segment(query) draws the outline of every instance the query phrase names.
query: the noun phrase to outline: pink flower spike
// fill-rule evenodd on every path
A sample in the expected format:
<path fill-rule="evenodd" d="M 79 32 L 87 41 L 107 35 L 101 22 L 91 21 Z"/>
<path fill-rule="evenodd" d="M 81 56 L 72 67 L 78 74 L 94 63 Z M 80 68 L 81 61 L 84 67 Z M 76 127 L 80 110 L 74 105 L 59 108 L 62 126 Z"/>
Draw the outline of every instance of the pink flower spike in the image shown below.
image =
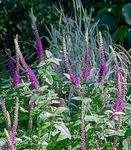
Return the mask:
<path fill-rule="evenodd" d="M 33 13 L 33 9 L 31 9 L 31 17 L 32 23 L 32 27 L 34 34 L 36 42 L 36 47 L 39 60 L 39 62 L 43 61 L 43 50 L 44 52 L 43 47 L 40 36 L 39 35 L 39 34 L 36 23 L 36 18 Z"/>
<path fill-rule="evenodd" d="M 82 76 L 84 80 L 88 80 L 87 79 L 90 73 L 90 69 L 89 60 L 89 41 L 88 36 L 89 38 L 88 33 L 88 28 L 87 28 L 85 36 L 86 49 L 85 56 L 85 66 L 83 71 Z"/>
<path fill-rule="evenodd" d="M 100 68 L 98 81 L 99 83 L 103 81 L 105 79 L 106 73 L 106 62 L 104 48 L 103 41 L 101 32 L 99 32 L 100 44 L 101 55 Z"/>
<path fill-rule="evenodd" d="M 64 59 L 65 65 L 69 73 L 72 83 L 74 87 L 78 87 L 80 85 L 80 81 L 76 74 L 74 73 L 72 68 L 71 67 L 69 63 L 67 54 L 66 45 L 65 38 L 63 38 L 63 47 L 64 55 Z"/>
<path fill-rule="evenodd" d="M 11 73 L 11 75 L 13 75 L 15 66 L 14 65 L 13 59 L 11 58 L 11 54 L 9 54 L 8 57 L 8 66 Z"/>
<path fill-rule="evenodd" d="M 23 56 L 19 46 L 18 43 L 19 42 L 15 39 L 14 41 L 17 54 L 19 57 L 21 63 L 27 74 L 28 78 L 30 81 L 32 85 L 36 90 L 36 91 L 40 92 L 40 87 L 39 82 L 36 77 L 30 66 L 27 64 Z"/>

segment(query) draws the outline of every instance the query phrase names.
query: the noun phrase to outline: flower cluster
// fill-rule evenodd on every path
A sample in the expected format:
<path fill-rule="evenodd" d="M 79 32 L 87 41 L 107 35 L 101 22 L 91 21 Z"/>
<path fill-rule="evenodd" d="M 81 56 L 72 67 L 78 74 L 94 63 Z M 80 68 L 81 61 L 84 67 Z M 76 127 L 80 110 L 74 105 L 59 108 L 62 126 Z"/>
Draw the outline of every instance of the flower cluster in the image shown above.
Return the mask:
<path fill-rule="evenodd" d="M 30 132 L 32 131 L 33 123 L 32 112 L 35 106 L 35 101 L 31 100 L 29 102 L 29 120 L 28 124 Z"/>
<path fill-rule="evenodd" d="M 84 123 L 82 121 L 81 130 L 81 141 L 82 143 L 81 150 L 86 150 L 86 146 L 85 137 L 85 130 Z"/>
<path fill-rule="evenodd" d="M 115 112 L 115 113 L 120 112 L 122 112 L 124 108 L 124 101 L 125 97 L 126 83 L 125 84 L 124 79 L 123 77 L 121 67 L 120 69 L 119 64 L 118 62 L 113 48 L 111 47 L 109 48 L 111 48 L 115 63 L 115 67 L 116 77 L 118 88 L 117 93 L 117 97 L 115 103 L 114 102 L 113 108 Z M 120 120 L 120 115 L 114 114 L 113 115 L 113 119 L 120 121 L 119 118 Z"/>
<path fill-rule="evenodd" d="M 84 116 L 84 104 L 82 101 L 81 112 L 81 150 L 86 150 L 86 136 L 85 129 Z"/>
<path fill-rule="evenodd" d="M 90 73 L 89 58 L 90 60 L 89 55 L 89 41 L 88 37 L 89 39 L 88 32 L 88 28 L 85 35 L 85 38 L 86 47 L 85 58 L 85 65 L 82 75 L 82 76 L 85 81 L 88 77 Z"/>
<path fill-rule="evenodd" d="M 84 80 L 88 80 L 87 79 L 90 73 L 90 62 L 89 47 L 89 41 L 88 30 L 87 28 L 85 35 L 85 43 L 86 47 L 85 48 L 85 60 L 84 69 L 82 73 L 82 77 Z M 105 79 L 106 73 L 106 62 L 104 48 L 103 40 L 101 32 L 99 32 L 100 46 L 101 53 L 100 68 L 98 81 L 99 83 Z M 72 71 L 74 70 L 72 69 L 70 64 L 69 63 L 67 53 L 65 38 L 63 38 L 63 46 L 64 56 L 64 60 L 66 67 L 68 70 L 72 83 L 75 86 L 73 87 L 77 87 L 80 83 L 80 81 L 76 74 Z"/>
<path fill-rule="evenodd" d="M 6 121 L 6 124 L 8 131 L 5 129 L 5 133 L 7 137 L 6 149 L 9 150 L 15 150 L 16 138 L 16 132 L 18 124 L 18 115 L 19 105 L 19 101 L 17 98 L 16 103 L 15 109 L 14 116 L 13 126 L 11 128 L 11 123 L 10 116 L 7 110 L 6 111 L 5 100 L 3 99 L 0 100 L 0 106 L 1 104 L 3 114 Z"/>
<path fill-rule="evenodd" d="M 123 85 L 124 85 L 123 81 L 124 83 L 121 71 L 119 69 L 118 74 L 118 86 L 117 97 L 116 101 L 113 106 L 113 108 L 115 111 L 116 112 L 122 112 L 124 108 L 124 103 L 125 93 L 125 89 Z M 114 118 L 116 120 L 120 119 L 119 118 L 119 115 L 114 115 L 113 119 Z"/>
<path fill-rule="evenodd" d="M 19 58 L 16 54 L 16 62 L 15 66 L 12 58 L 11 59 L 11 54 L 9 54 L 8 57 L 9 57 L 8 61 L 8 65 L 13 79 L 13 85 L 14 87 L 18 87 L 18 85 L 20 81 L 19 68 L 20 70 L 19 62 Z"/>
<path fill-rule="evenodd" d="M 103 40 L 101 32 L 99 32 L 100 44 L 101 55 L 100 68 L 99 75 L 98 82 L 100 82 L 104 80 L 106 75 L 106 62 L 104 50 Z"/>
<path fill-rule="evenodd" d="M 16 51 L 16 52 L 19 58 L 22 65 L 25 70 L 30 81 L 32 85 L 36 90 L 37 91 L 39 92 L 40 91 L 40 87 L 39 82 L 36 77 L 34 73 L 30 67 L 26 62 L 23 56 L 17 41 L 16 39 L 14 40 Z"/>
<path fill-rule="evenodd" d="M 13 76 L 15 66 L 14 65 L 13 59 L 11 58 L 11 54 L 8 54 L 8 66 L 12 76 Z"/>
<path fill-rule="evenodd" d="M 64 61 L 70 76 L 73 86 L 75 87 L 79 86 L 80 82 L 79 78 L 77 76 L 73 71 L 69 63 L 67 55 L 66 45 L 65 38 L 63 38 L 63 43 L 64 57 Z"/>
<path fill-rule="evenodd" d="M 32 27 L 34 34 L 36 42 L 36 47 L 39 60 L 40 63 L 43 59 L 43 47 L 40 36 L 39 37 L 39 33 L 36 25 L 36 19 L 33 13 L 33 10 L 31 10 L 31 17 L 32 23 Z"/>

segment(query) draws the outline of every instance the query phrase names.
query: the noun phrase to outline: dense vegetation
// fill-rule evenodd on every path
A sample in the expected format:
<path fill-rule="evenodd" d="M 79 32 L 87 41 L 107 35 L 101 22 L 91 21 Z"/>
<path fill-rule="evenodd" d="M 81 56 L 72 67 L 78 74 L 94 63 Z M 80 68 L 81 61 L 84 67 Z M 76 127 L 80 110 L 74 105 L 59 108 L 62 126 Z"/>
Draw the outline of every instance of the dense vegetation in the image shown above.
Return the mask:
<path fill-rule="evenodd" d="M 66 5 L 66 9 L 56 1 L 57 8 L 49 6 L 50 1 L 41 2 L 33 0 L 33 4 L 29 1 L 5 1 L 1 3 L 3 13 L 7 8 L 11 7 L 10 12 L 6 13 L 8 17 L 4 20 L 1 35 L 4 32 L 5 36 L 1 36 L 1 50 L 3 55 L 0 57 L 1 61 L 0 82 L 0 149 L 13 150 L 68 150 L 130 150 L 131 144 L 131 120 L 130 113 L 131 109 L 130 98 L 130 69 L 131 62 L 130 49 L 130 32 L 131 18 L 129 9 L 131 4 L 125 4 L 125 1 L 121 1 L 119 8 L 116 4 L 119 2 L 112 3 L 108 2 L 104 9 L 105 1 L 88 3 L 90 4 L 87 10 L 85 6 L 87 2 L 83 0 L 83 5 L 79 0 L 68 1 Z M 15 16 L 16 11 L 24 11 L 24 14 Z M 91 4 L 93 4 L 95 9 L 90 13 Z M 116 10 L 121 8 L 121 12 L 117 15 Z M 106 12 L 110 8 L 116 11 Z M 112 19 L 117 17 L 120 19 L 113 21 Z M 54 14 L 50 15 L 52 10 L 54 10 Z M 121 20 L 124 21 L 124 16 L 126 22 L 121 23 Z M 13 21 L 12 18 L 13 17 L 18 22 Z M 33 38 L 35 42 L 31 42 Z M 122 11 L 124 15 L 122 18 Z M 43 39 L 40 37 L 44 35 Z"/>

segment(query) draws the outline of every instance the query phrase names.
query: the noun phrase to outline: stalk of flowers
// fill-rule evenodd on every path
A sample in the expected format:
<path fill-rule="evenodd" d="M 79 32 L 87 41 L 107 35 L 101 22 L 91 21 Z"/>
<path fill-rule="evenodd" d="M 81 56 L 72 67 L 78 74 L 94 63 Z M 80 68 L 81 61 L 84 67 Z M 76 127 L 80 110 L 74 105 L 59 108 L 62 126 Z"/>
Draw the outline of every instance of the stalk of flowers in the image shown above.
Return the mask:
<path fill-rule="evenodd" d="M 9 134 L 7 130 L 5 128 L 4 131 L 6 135 L 8 141 L 6 145 L 6 150 L 15 150 L 15 148 L 13 144 Z"/>
<path fill-rule="evenodd" d="M 123 101 L 123 91 L 121 90 L 123 90 L 121 85 L 120 76 L 120 72 L 118 75 L 118 88 L 117 95 L 117 99 L 113 107 L 116 112 L 121 112 L 123 109 L 123 104 L 124 106 Z"/>
<path fill-rule="evenodd" d="M 100 45 L 101 55 L 100 68 L 98 81 L 99 83 L 105 79 L 106 73 L 106 61 L 105 56 L 104 47 L 103 40 L 101 32 L 99 32 Z"/>
<path fill-rule="evenodd" d="M 11 56 L 11 53 L 8 53 L 8 66 L 12 76 L 13 76 L 14 72 L 14 68 L 15 68 L 13 60 Z"/>
<path fill-rule="evenodd" d="M 6 124 L 7 129 L 10 130 L 11 126 L 11 122 L 9 114 L 7 110 L 6 111 L 5 101 L 6 100 L 2 99 L 1 98 L 0 103 L 4 117 Z"/>
<path fill-rule="evenodd" d="M 125 94 L 126 86 L 124 85 L 126 85 L 124 81 L 124 78 L 123 77 L 121 67 L 120 69 L 119 64 L 118 62 L 113 48 L 110 46 L 110 47 L 112 51 L 113 56 L 115 63 L 115 67 L 116 77 L 118 88 L 117 93 L 117 97 L 115 102 L 113 106 L 113 108 L 115 112 L 115 113 L 122 112 L 124 108 L 124 104 Z M 119 127 L 121 123 L 121 117 L 120 113 L 119 115 L 114 114 L 113 117 L 113 119 L 117 120 L 119 123 Z"/>
<path fill-rule="evenodd" d="M 120 114 L 115 114 L 121 112 L 122 112 L 124 108 L 124 104 L 125 94 L 125 86 L 123 82 L 123 79 L 121 71 L 119 69 L 118 76 L 118 86 L 117 97 L 115 102 L 113 106 L 113 108 L 115 112 L 113 116 L 113 120 L 114 119 L 118 121 L 118 128 L 122 127 L 121 126 L 122 119 L 122 115 Z"/>
<path fill-rule="evenodd" d="M 127 85 L 125 80 L 124 79 L 123 74 L 122 76 L 122 71 L 120 67 L 117 59 L 113 48 L 110 46 L 110 47 L 112 51 L 113 56 L 115 64 L 115 68 L 116 78 L 118 86 L 118 91 L 121 91 L 121 99 L 124 101 L 125 94 L 126 86 Z"/>
<path fill-rule="evenodd" d="M 120 71 L 119 63 L 118 63 L 116 55 L 112 46 L 110 46 L 110 48 L 112 52 L 113 57 L 115 64 L 115 68 L 116 80 L 118 84 L 119 72 L 120 74 L 120 79 L 122 82 L 122 75 Z"/>
<path fill-rule="evenodd" d="M 69 73 L 72 83 L 74 87 L 78 87 L 80 83 L 80 81 L 76 74 L 74 73 L 69 63 L 67 54 L 66 45 L 65 38 L 63 38 L 63 47 L 64 55 L 64 59 L 65 65 Z"/>
<path fill-rule="evenodd" d="M 35 102 L 32 100 L 30 101 L 29 102 L 29 120 L 28 124 L 30 132 L 32 131 L 33 124 L 32 113 L 33 110 L 35 106 Z"/>
<path fill-rule="evenodd" d="M 19 59 L 20 58 L 16 57 L 16 65 L 14 65 L 14 63 L 11 57 L 11 55 L 9 52 L 8 57 L 9 57 L 8 62 L 9 70 L 10 70 L 13 81 L 12 83 L 14 87 L 17 87 L 20 81 L 19 68 L 20 67 L 19 64 Z"/>
<path fill-rule="evenodd" d="M 16 132 L 18 125 L 18 117 L 19 105 L 19 101 L 17 97 L 16 103 L 14 115 L 14 119 L 12 129 L 13 136 L 13 140 L 14 142 L 12 143 L 15 143 L 16 139 Z"/>
<path fill-rule="evenodd" d="M 116 57 L 116 55 L 112 46 L 110 46 L 110 48 L 112 52 L 115 64 L 115 68 L 116 78 L 117 83 L 121 82 L 121 83 L 122 97 L 120 98 L 124 100 L 126 88 L 127 88 L 126 79 L 123 77 L 121 68 L 120 67 L 118 61 Z M 126 77 L 126 72 L 125 75 Z M 118 85 L 119 87 L 119 84 Z"/>
<path fill-rule="evenodd" d="M 18 43 L 17 39 L 14 39 L 15 46 L 17 55 L 18 55 L 21 63 L 26 72 L 29 79 L 32 85 L 36 90 L 37 91 L 39 92 L 40 91 L 40 87 L 39 82 L 36 77 L 30 66 L 27 64 L 23 56 L 19 46 Z"/>
<path fill-rule="evenodd" d="M 19 73 L 20 67 L 19 61 L 19 57 L 16 52 L 16 67 L 14 71 L 13 78 L 13 83 L 14 87 L 17 87 L 20 81 L 20 77 Z"/>
<path fill-rule="evenodd" d="M 84 114 L 83 110 L 84 108 L 83 103 L 82 101 L 81 114 L 81 150 L 86 150 L 86 141 L 85 128 L 84 118 Z"/>
<path fill-rule="evenodd" d="M 36 23 L 36 18 L 33 13 L 33 11 L 31 8 L 31 15 L 32 27 L 36 42 L 36 47 L 39 61 L 40 63 L 43 59 L 43 47 L 40 36 L 39 35 L 39 34 Z"/>
<path fill-rule="evenodd" d="M 18 116 L 19 104 L 19 100 L 17 97 L 15 109 L 14 116 L 13 126 L 12 126 L 11 130 L 8 131 L 8 133 L 10 137 L 10 142 L 8 139 L 7 143 L 7 147 L 10 149 L 8 150 L 11 150 L 11 144 L 9 143 L 13 143 L 12 144 L 15 148 L 16 140 L 16 136 L 17 132 L 16 132 L 18 125 Z"/>
<path fill-rule="evenodd" d="M 15 150 L 16 138 L 16 132 L 18 124 L 18 115 L 19 105 L 19 101 L 17 98 L 16 103 L 14 116 L 14 120 L 13 125 L 11 128 L 11 123 L 10 116 L 6 109 L 5 102 L 5 101 L 3 98 L 1 101 L 2 111 L 5 118 L 8 129 L 8 132 L 5 128 L 5 132 L 7 137 L 6 148 L 6 150 Z M 8 121 L 7 119 L 8 117 Z"/>
<path fill-rule="evenodd" d="M 88 27 L 85 34 L 85 43 L 86 47 L 85 45 L 86 50 L 85 55 L 85 64 L 84 69 L 82 73 L 82 76 L 85 81 L 88 77 L 90 72 L 89 58 L 89 40 L 88 31 Z"/>

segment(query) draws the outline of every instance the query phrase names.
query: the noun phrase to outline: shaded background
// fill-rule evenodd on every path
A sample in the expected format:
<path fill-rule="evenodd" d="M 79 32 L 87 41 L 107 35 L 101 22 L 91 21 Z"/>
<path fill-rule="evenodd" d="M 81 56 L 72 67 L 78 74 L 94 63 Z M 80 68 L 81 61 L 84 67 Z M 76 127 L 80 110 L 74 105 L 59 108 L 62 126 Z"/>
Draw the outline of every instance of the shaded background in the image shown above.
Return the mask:
<path fill-rule="evenodd" d="M 48 36 L 48 33 L 46 29 L 46 26 L 50 27 L 50 24 L 57 24 L 58 20 L 58 18 L 55 14 L 55 10 L 56 6 L 58 9 L 60 2 L 65 12 L 68 16 L 68 14 L 72 15 L 72 0 L 1 0 L 0 3 L 0 58 L 0 62 L 4 61 L 6 59 L 6 55 L 4 58 L 6 48 L 7 49 L 10 49 L 13 54 L 14 47 L 13 40 L 15 35 L 18 34 L 20 35 L 20 43 L 22 43 L 24 53 L 29 56 L 31 54 L 33 45 L 34 43 L 33 41 L 34 39 L 31 27 L 31 24 L 29 16 L 30 8 L 32 7 L 34 11 L 34 13 L 37 17 L 37 24 L 40 35 L 41 36 Z M 108 29 L 112 36 L 115 43 L 118 43 L 125 47 L 128 51 L 131 46 L 131 32 L 130 28 L 131 22 L 131 2 L 129 5 L 130 0 L 82 0 L 83 6 L 87 9 L 88 13 L 92 12 L 92 16 L 95 20 L 93 21 L 100 20 L 100 24 L 106 24 Z M 43 44 L 45 48 L 49 46 L 45 38 L 43 37 L 42 40 Z M 25 48 L 26 45 L 26 50 Z"/>

